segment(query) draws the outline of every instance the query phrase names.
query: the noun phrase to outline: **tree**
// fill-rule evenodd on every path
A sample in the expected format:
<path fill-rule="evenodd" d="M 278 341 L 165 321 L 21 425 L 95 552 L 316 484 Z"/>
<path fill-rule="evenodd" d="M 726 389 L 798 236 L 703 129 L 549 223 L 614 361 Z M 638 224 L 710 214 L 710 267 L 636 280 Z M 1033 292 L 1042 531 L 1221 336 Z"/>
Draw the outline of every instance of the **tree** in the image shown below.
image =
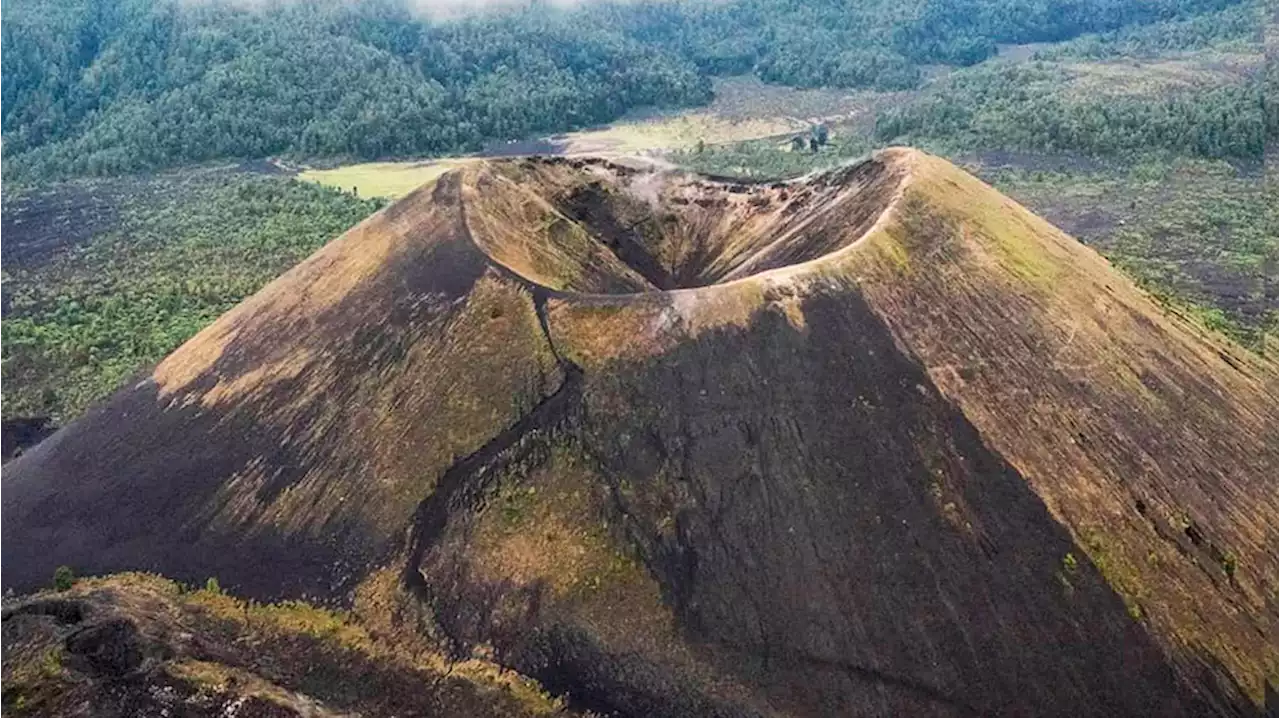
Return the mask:
<path fill-rule="evenodd" d="M 53 585 L 55 590 L 59 592 L 64 592 L 71 589 L 75 582 L 75 578 L 73 570 L 68 565 L 61 565 L 56 568 L 53 577 Z"/>

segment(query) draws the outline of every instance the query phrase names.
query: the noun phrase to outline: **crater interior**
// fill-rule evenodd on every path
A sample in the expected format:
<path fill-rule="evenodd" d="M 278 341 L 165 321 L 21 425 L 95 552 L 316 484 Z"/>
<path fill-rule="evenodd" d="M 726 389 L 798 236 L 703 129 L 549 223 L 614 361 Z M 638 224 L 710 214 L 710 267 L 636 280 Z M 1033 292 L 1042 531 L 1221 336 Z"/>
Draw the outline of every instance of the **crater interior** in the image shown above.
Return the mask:
<path fill-rule="evenodd" d="M 533 158 L 507 163 L 491 163 L 461 171 L 468 226 L 477 245 L 497 262 L 527 280 L 563 293 L 626 294 L 704 287 L 819 258 L 858 241 L 889 206 L 905 174 L 892 157 L 879 157 L 803 179 L 785 182 L 754 183 L 694 176 L 679 172 L 636 168 L 597 159 Z"/>

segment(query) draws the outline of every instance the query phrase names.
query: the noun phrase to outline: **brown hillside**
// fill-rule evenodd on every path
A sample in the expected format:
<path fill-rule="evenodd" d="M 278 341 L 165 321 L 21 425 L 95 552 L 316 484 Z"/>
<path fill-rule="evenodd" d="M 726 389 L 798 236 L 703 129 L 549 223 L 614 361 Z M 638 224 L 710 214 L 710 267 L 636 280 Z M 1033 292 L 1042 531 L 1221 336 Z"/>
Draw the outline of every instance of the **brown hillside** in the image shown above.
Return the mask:
<path fill-rule="evenodd" d="M 956 167 L 916 151 L 890 149 L 863 163 L 791 183 L 745 185 L 586 160 L 518 160 L 474 165 L 445 175 L 347 233 L 185 344 L 143 380 L 6 467 L 3 489 L 3 567 L 6 586 L 32 588 L 63 563 L 84 573 L 143 568 L 194 581 L 210 575 L 254 597 L 304 596 L 370 611 L 388 605 L 427 607 L 432 619 L 412 624 L 460 656 L 491 655 L 583 708 L 629 715 L 1227 715 L 1257 712 L 1277 664 L 1276 372 L 1261 361 L 1164 313 L 1095 254 Z"/>

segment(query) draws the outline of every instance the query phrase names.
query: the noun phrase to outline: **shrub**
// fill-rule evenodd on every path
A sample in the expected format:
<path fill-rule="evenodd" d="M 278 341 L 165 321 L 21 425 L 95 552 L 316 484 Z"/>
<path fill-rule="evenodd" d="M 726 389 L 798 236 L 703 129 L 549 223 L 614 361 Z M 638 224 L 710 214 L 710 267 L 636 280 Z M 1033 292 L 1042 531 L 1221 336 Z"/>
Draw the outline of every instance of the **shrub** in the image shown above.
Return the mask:
<path fill-rule="evenodd" d="M 69 590 L 75 584 L 75 578 L 73 570 L 68 565 L 60 565 L 55 571 L 53 575 L 53 585 L 55 590 L 61 592 Z"/>
<path fill-rule="evenodd" d="M 1078 561 L 1072 552 L 1068 552 L 1063 559 L 1063 567 L 1067 572 L 1072 573 L 1078 568 Z"/>

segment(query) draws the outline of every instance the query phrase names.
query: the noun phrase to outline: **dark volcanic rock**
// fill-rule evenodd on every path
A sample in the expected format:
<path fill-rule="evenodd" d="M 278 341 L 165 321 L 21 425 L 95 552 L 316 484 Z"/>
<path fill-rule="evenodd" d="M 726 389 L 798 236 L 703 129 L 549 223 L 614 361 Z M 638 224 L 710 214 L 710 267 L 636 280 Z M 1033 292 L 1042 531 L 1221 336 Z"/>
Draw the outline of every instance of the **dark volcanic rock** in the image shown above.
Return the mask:
<path fill-rule="evenodd" d="M 52 425 L 49 417 L 16 417 L 11 419 L 7 419 L 0 423 L 0 460 L 7 462 L 27 450 L 54 433 L 57 427 Z"/>
<path fill-rule="evenodd" d="M 143 656 L 137 629 L 132 622 L 124 618 L 118 618 L 89 626 L 67 637 L 65 645 L 66 651 L 84 660 L 89 673 L 106 676 L 121 677 L 135 670 L 142 664 Z"/>

